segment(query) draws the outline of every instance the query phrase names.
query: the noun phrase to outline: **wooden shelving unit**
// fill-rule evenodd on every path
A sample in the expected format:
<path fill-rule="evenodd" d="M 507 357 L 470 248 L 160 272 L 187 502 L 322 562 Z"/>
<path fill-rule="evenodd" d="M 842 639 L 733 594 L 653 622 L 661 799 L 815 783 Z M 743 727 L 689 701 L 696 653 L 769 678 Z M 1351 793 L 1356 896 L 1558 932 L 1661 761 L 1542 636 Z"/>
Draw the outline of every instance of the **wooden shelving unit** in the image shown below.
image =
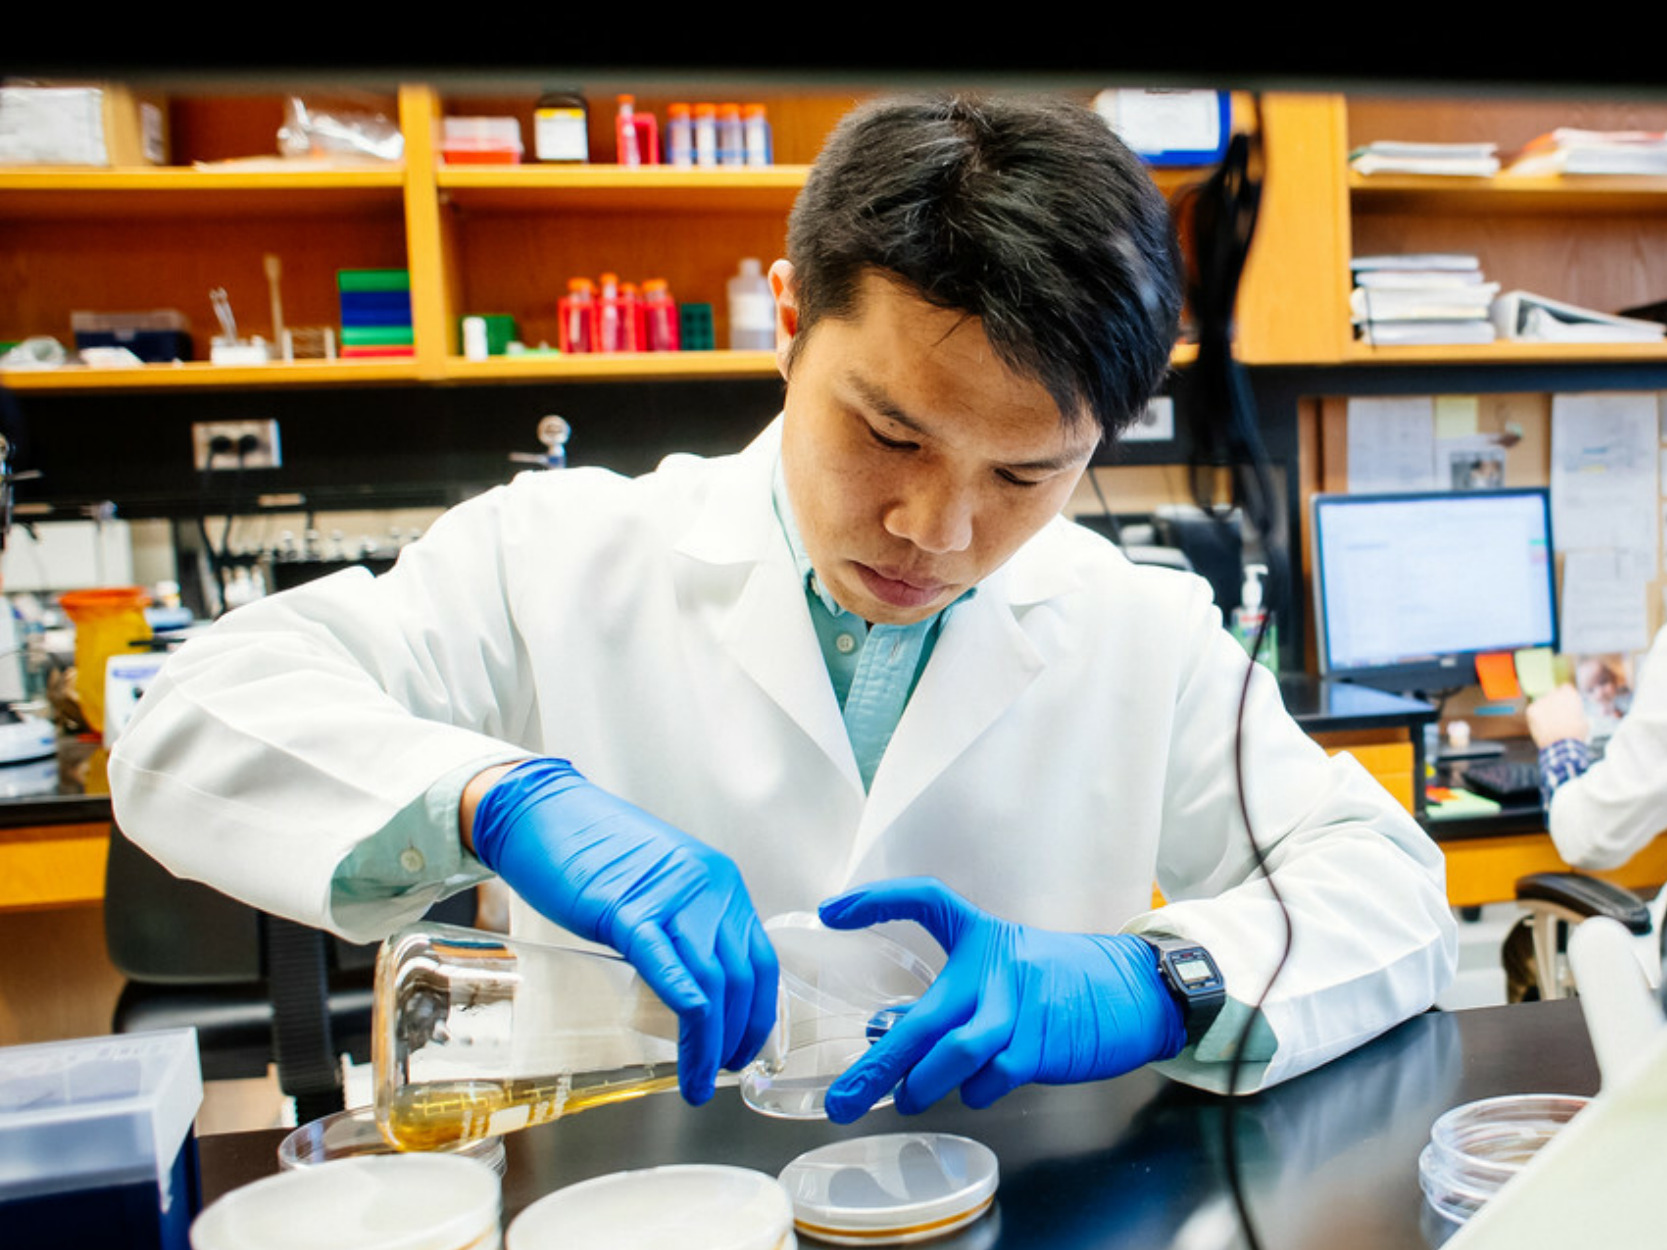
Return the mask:
<path fill-rule="evenodd" d="M 449 112 L 529 110 L 528 101 L 447 100 L 426 85 L 401 87 L 397 107 L 406 142 L 403 162 L 385 167 L 279 168 L 233 155 L 277 115 L 269 98 L 193 102 L 189 129 L 208 152 L 182 151 L 176 167 L 97 170 L 78 168 L 0 169 L 0 264 L 19 279 L 0 303 L 0 340 L 49 330 L 67 343 L 70 311 L 176 307 L 191 316 L 201 355 L 214 325 L 206 291 L 225 285 L 245 330 L 269 334 L 263 254 L 281 256 L 286 319 L 290 325 L 334 324 L 334 270 L 346 267 L 407 267 L 411 274 L 417 356 L 403 361 L 309 361 L 234 368 L 197 362 L 116 369 L 3 370 L 0 379 L 16 391 L 65 393 L 584 380 L 631 380 L 769 377 L 777 371 L 773 353 L 723 351 L 580 357 L 533 353 L 474 362 L 462 357 L 456 325 L 467 312 L 512 312 L 529 347 L 556 342 L 555 304 L 567 277 L 611 268 L 627 281 L 664 276 L 679 299 L 713 303 L 718 344 L 726 339 L 724 284 L 742 255 L 772 261 L 784 248 L 786 219 L 826 129 L 858 96 L 788 94 L 769 103 L 781 154 L 796 159 L 765 168 L 680 170 L 667 167 L 446 165 L 439 151 L 440 120 Z M 1158 184 L 1171 195 L 1208 171 L 1158 170 Z M 605 151 L 606 138 L 593 117 L 593 150 Z M 1196 354 L 1183 344 L 1174 357 L 1182 365 Z"/>

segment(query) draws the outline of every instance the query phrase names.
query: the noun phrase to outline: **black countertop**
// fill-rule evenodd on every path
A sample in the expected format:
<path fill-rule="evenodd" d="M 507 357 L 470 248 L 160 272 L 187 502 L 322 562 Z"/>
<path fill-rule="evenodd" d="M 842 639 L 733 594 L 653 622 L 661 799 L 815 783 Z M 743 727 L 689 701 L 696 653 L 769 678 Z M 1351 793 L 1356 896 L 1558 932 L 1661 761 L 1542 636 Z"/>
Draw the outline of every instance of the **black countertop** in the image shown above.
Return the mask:
<path fill-rule="evenodd" d="M 1237 1245 L 1232 1201 L 1221 1158 L 1229 1127 L 1237 1145 L 1244 1191 L 1263 1244 L 1283 1250 L 1405 1250 L 1437 1245 L 1450 1228 L 1428 1210 L 1419 1187 L 1417 1161 L 1435 1119 L 1448 1109 L 1476 1099 L 1518 1092 L 1595 1093 L 1599 1079 L 1577 999 L 1423 1014 L 1319 1070 L 1235 1103 L 1230 1127 L 1224 1099 L 1169 1082 L 1150 1069 L 1086 1085 L 1023 1087 L 984 1111 L 968 1110 L 954 1096 L 917 1117 L 877 1110 L 851 1126 L 763 1119 L 745 1108 L 734 1089 L 721 1090 L 708 1106 L 691 1109 L 673 1093 L 654 1095 L 506 1136 L 505 1227 L 524 1208 L 561 1186 L 623 1170 L 693 1162 L 747 1167 L 773 1176 L 802 1152 L 836 1139 L 905 1131 L 944 1131 L 980 1140 L 997 1154 L 1001 1172 L 995 1208 L 973 1226 L 931 1244 L 944 1250 L 1139 1248 L 1186 1244 Z M 274 1172 L 281 1130 L 205 1137 L 200 1142 L 204 1199 Z"/>

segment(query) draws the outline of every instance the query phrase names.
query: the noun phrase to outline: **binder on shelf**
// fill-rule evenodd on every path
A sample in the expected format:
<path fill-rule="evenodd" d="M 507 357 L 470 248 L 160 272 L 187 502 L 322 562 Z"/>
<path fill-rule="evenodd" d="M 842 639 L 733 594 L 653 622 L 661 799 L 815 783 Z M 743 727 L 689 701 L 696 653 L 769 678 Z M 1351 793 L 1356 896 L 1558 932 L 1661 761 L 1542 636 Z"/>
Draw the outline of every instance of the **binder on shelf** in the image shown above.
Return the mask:
<path fill-rule="evenodd" d="M 1604 313 L 1555 300 L 1523 290 L 1502 293 L 1494 303 L 1492 319 L 1500 338 L 1524 341 L 1600 343 L 1605 342 L 1660 342 L 1667 334 L 1667 325 L 1652 321 Z"/>
<path fill-rule="evenodd" d="M 1583 175 L 1667 175 L 1667 133 L 1646 131 L 1596 131 L 1564 127 L 1541 135 L 1527 144 L 1506 172 L 1512 176 Z"/>
<path fill-rule="evenodd" d="M 1361 175 L 1391 174 L 1488 177 L 1498 173 L 1500 166 L 1496 144 L 1491 142 L 1469 143 L 1425 143 L 1398 141 L 1376 141 L 1355 150 L 1350 157 L 1350 168 Z"/>

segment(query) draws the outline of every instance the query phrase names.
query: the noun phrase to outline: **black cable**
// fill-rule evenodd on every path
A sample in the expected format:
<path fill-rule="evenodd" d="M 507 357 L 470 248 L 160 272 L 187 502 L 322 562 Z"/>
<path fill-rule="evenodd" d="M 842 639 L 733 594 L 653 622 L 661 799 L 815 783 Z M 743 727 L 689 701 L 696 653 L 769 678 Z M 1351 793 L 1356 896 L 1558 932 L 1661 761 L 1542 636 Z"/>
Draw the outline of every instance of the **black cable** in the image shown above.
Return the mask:
<path fill-rule="evenodd" d="M 1192 439 L 1190 465 L 1194 500 L 1204 513 L 1225 525 L 1230 512 L 1218 506 L 1217 487 L 1223 481 L 1230 486 L 1231 500 L 1259 539 L 1268 569 L 1264 599 L 1266 610 L 1251 640 L 1235 714 L 1234 766 L 1240 813 L 1255 866 L 1277 906 L 1283 928 L 1279 959 L 1241 1026 L 1228 1067 L 1227 1100 L 1222 1120 L 1224 1170 L 1247 1247 L 1261 1248 L 1245 1193 L 1236 1132 L 1237 1093 L 1252 1031 L 1290 957 L 1294 934 L 1292 916 L 1253 828 L 1245 776 L 1245 721 L 1256 656 L 1260 655 L 1287 594 L 1289 568 L 1269 461 L 1261 438 L 1254 399 L 1244 367 L 1233 356 L 1234 310 L 1260 207 L 1262 160 L 1258 107 L 1250 130 L 1232 136 L 1221 164 L 1208 179 L 1177 197 L 1177 216 L 1188 261 L 1188 298 L 1198 334 L 1198 356 L 1186 373 L 1186 410 Z"/>

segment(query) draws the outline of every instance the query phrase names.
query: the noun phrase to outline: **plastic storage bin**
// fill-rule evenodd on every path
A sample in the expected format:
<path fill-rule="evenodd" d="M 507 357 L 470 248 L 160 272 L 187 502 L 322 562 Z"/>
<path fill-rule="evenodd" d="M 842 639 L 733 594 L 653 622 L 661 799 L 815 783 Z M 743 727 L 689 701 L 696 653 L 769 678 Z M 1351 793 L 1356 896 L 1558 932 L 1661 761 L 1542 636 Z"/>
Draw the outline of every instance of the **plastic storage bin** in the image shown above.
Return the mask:
<path fill-rule="evenodd" d="M 510 117 L 448 117 L 443 119 L 442 136 L 442 155 L 447 164 L 520 164 L 524 150 L 518 118 Z"/>
<path fill-rule="evenodd" d="M 195 1030 L 182 1029 L 0 1048 L 0 1241 L 11 1246 L 75 1246 L 98 1250 L 186 1250 L 190 1223 L 201 1204 L 193 1123 L 203 1097 Z"/>

